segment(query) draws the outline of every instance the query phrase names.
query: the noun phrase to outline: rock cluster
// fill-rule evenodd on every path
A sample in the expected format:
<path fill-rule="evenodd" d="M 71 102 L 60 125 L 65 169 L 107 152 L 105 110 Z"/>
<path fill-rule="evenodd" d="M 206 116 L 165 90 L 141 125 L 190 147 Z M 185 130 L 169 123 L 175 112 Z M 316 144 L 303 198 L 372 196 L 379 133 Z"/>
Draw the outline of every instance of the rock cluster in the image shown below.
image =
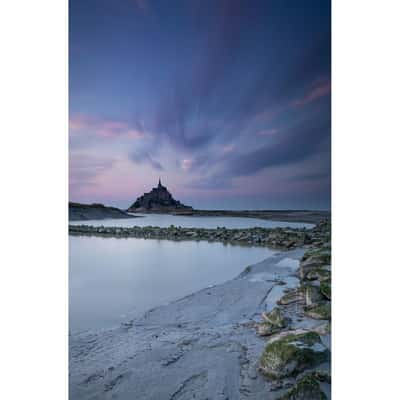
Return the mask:
<path fill-rule="evenodd" d="M 326 374 L 309 373 L 300 378 L 299 380 L 289 391 L 280 398 L 280 400 L 326 400 L 327 397 L 320 387 L 321 382 L 330 382 L 330 376 Z"/>
<path fill-rule="evenodd" d="M 258 335 L 270 337 L 260 359 L 260 369 L 268 379 L 273 380 L 278 387 L 283 387 L 279 383 L 282 379 L 293 378 L 290 389 L 279 398 L 281 400 L 300 399 L 315 400 L 328 398 L 320 386 L 321 382 L 325 384 L 330 384 L 329 372 L 325 371 L 316 372 L 315 368 L 330 360 L 330 352 L 320 338 L 330 334 L 331 308 L 331 254 L 330 223 L 325 221 L 318 224 L 310 234 L 311 242 L 300 263 L 298 271 L 299 286 L 286 290 L 283 296 L 277 302 L 278 306 L 269 313 L 262 313 L 264 321 L 257 326 Z M 296 308 L 295 316 L 311 320 L 325 320 L 324 324 L 315 327 L 315 323 L 308 323 L 315 328 L 297 330 L 293 331 L 288 317 L 290 309 L 294 304 Z"/>
<path fill-rule="evenodd" d="M 153 239 L 184 240 L 203 240 L 212 242 L 216 241 L 221 242 L 257 246 L 267 246 L 279 249 L 292 249 L 298 247 L 303 246 L 312 242 L 313 231 L 303 229 L 275 228 L 271 229 L 261 228 L 235 229 L 227 229 L 223 227 L 219 227 L 215 229 L 197 228 L 187 228 L 177 227 L 173 225 L 163 228 L 150 226 L 144 227 L 135 226 L 133 227 L 112 227 L 81 225 L 69 225 L 69 233 L 73 235 L 96 235 L 108 237 L 126 238 L 129 237 Z"/>
<path fill-rule="evenodd" d="M 141 196 L 128 208 L 127 212 L 146 212 L 150 211 L 155 212 L 160 211 L 164 212 L 168 211 L 185 210 L 192 210 L 192 207 L 184 205 L 179 201 L 174 199 L 173 197 L 166 187 L 162 185 L 160 179 L 158 185 L 149 192 L 145 193 Z"/>
<path fill-rule="evenodd" d="M 268 343 L 262 355 L 260 362 L 260 368 L 265 375 L 272 378 L 283 378 L 297 374 L 309 368 L 320 364 L 329 359 L 329 352 L 326 347 L 322 344 L 320 337 L 316 332 L 308 331 L 309 332 L 291 333 L 286 335 L 282 335 L 275 338 Z"/>

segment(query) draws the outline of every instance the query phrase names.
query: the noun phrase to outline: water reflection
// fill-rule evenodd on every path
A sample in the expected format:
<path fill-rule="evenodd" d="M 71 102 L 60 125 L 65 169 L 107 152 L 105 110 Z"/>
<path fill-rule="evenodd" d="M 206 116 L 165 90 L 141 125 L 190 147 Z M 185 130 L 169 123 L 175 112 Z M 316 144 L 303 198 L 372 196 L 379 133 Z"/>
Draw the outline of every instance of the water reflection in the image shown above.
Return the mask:
<path fill-rule="evenodd" d="M 122 321 L 131 319 L 146 310 L 182 297 L 210 285 L 221 283 L 238 275 L 248 265 L 262 260 L 273 254 L 272 249 L 245 247 L 219 243 L 197 242 L 178 242 L 163 240 L 138 239 L 134 238 L 122 239 L 91 237 L 79 237 L 69 236 L 70 249 L 69 268 L 69 319 L 71 332 L 109 327 L 120 324 Z"/>

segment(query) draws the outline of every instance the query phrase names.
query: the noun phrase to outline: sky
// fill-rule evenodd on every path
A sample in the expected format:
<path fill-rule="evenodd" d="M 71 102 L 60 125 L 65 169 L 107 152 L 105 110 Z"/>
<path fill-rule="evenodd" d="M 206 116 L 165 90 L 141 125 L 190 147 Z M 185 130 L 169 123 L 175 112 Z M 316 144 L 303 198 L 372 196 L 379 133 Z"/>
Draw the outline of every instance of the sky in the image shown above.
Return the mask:
<path fill-rule="evenodd" d="M 177 200 L 200 209 L 330 209 L 331 183 L 331 2 L 326 0 L 211 0 L 69 0 L 69 200 L 87 203 L 96 202 L 126 208 L 139 196 L 157 185 L 159 177 Z"/>

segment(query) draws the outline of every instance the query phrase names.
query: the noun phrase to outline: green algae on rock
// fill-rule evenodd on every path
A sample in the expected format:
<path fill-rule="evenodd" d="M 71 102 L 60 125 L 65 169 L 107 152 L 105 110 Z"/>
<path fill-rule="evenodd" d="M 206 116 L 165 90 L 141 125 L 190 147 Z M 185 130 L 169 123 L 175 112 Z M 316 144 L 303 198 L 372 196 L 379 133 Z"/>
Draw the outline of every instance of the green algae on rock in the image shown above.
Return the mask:
<path fill-rule="evenodd" d="M 321 292 L 327 299 L 331 300 L 331 282 L 326 281 L 322 281 L 320 285 L 320 290 Z"/>
<path fill-rule="evenodd" d="M 283 316 L 282 312 L 279 308 L 275 307 L 271 312 L 262 314 L 264 319 L 268 322 L 281 328 L 284 328 L 286 325 L 287 327 L 288 319 Z"/>
<path fill-rule="evenodd" d="M 314 319 L 329 320 L 331 319 L 331 303 L 329 302 L 324 302 L 326 303 L 321 303 L 314 306 L 306 307 L 305 310 L 305 314 L 309 317 Z"/>
<path fill-rule="evenodd" d="M 302 286 L 302 289 L 304 293 L 305 298 L 306 306 L 309 306 L 317 303 L 323 300 L 323 296 L 320 290 L 320 287 L 315 285 L 307 284 Z"/>
<path fill-rule="evenodd" d="M 277 302 L 277 304 L 282 305 L 286 305 L 297 302 L 303 302 L 304 300 L 304 295 L 302 290 L 300 289 L 292 289 L 283 295 Z"/>
<path fill-rule="evenodd" d="M 310 373 L 301 378 L 290 390 L 277 400 L 326 400 L 327 397 L 320 387 L 319 380 L 313 373 Z"/>
<path fill-rule="evenodd" d="M 312 331 L 304 333 L 295 333 L 286 335 L 278 338 L 268 343 L 260 359 L 260 370 L 268 377 L 275 379 L 287 377 L 296 374 L 321 363 L 329 360 L 329 352 L 322 342 L 318 334 Z"/>
<path fill-rule="evenodd" d="M 257 329 L 257 333 L 261 336 L 267 336 L 272 334 L 278 332 L 286 327 L 289 323 L 289 319 L 284 317 L 281 310 L 276 307 L 271 312 L 267 313 L 263 313 L 262 315 L 264 322 L 258 325 Z"/>
<path fill-rule="evenodd" d="M 320 267 L 311 269 L 304 274 L 304 280 L 313 281 L 313 280 L 326 281 L 331 279 L 331 275 L 330 266 L 322 266 L 324 267 Z"/>

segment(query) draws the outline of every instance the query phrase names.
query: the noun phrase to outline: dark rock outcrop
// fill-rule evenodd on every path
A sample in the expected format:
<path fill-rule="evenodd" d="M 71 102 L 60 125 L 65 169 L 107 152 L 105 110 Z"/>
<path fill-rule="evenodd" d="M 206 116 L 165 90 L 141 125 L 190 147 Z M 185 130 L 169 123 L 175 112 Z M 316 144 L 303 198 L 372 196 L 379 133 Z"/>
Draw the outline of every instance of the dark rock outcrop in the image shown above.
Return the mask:
<path fill-rule="evenodd" d="M 108 207 L 101 204 L 83 204 L 79 203 L 69 202 L 69 221 L 88 220 L 92 220 L 112 218 L 133 218 L 134 216 L 130 215 L 123 211 L 115 207 Z"/>
<path fill-rule="evenodd" d="M 192 207 L 184 205 L 179 201 L 174 199 L 171 194 L 166 187 L 162 185 L 160 179 L 158 185 L 149 192 L 141 196 L 128 208 L 127 212 L 146 212 L 150 211 L 157 212 L 168 212 L 178 210 L 192 210 Z"/>

